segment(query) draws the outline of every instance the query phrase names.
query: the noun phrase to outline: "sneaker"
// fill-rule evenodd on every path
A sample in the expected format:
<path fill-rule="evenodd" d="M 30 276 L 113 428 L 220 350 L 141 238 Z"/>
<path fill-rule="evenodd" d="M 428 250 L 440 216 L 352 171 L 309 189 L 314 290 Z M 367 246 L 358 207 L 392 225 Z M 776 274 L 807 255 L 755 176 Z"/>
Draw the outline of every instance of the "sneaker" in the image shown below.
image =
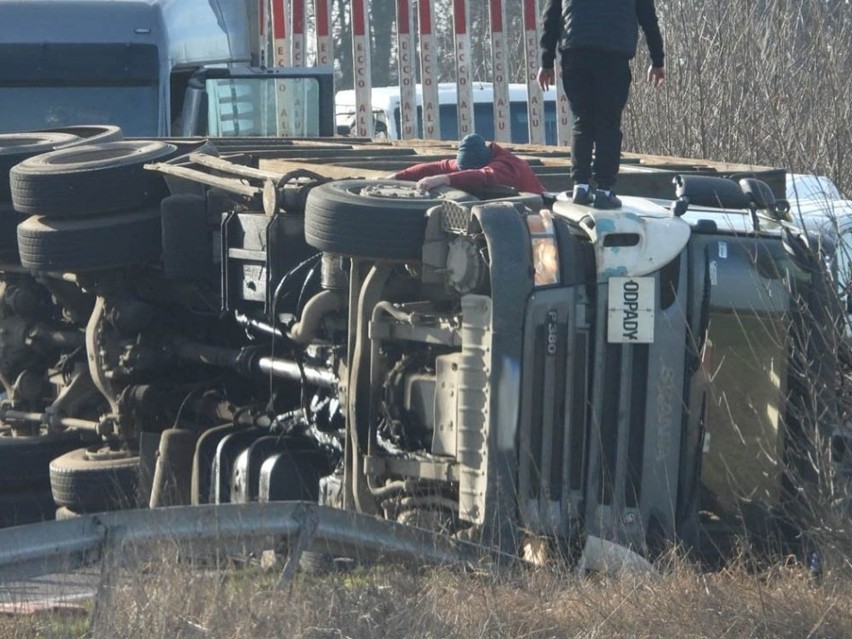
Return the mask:
<path fill-rule="evenodd" d="M 622 204 L 619 198 L 611 191 L 601 189 L 597 189 L 595 193 L 593 204 L 594 208 L 601 209 L 613 209 L 620 208 Z"/>
<path fill-rule="evenodd" d="M 579 184 L 574 186 L 572 197 L 571 199 L 574 204 L 585 205 L 590 205 L 592 200 L 590 190 L 588 185 Z"/>

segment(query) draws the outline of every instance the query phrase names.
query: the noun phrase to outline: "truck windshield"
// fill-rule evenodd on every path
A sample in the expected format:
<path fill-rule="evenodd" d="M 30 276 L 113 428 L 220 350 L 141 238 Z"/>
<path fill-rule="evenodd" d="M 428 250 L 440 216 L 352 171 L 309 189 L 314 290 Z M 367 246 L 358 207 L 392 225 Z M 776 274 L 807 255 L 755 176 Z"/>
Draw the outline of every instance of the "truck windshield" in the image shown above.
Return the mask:
<path fill-rule="evenodd" d="M 205 86 L 208 102 L 208 134 L 212 136 L 315 137 L 321 134 L 320 82 L 314 78 L 299 78 L 239 77 L 235 78 L 211 78 L 206 80 Z"/>
<path fill-rule="evenodd" d="M 91 124 L 113 124 L 121 127 L 125 135 L 141 137 L 157 135 L 158 114 L 156 86 L 65 86 L 0 86 L 0 120 L 3 130 L 11 132 Z"/>
<path fill-rule="evenodd" d="M 42 45 L 17 43 L 0 45 L 0 124 L 0 130 L 9 132 L 85 124 L 118 124 L 127 136 L 157 136 L 160 113 L 158 94 L 159 62 L 157 49 L 154 45 L 84 44 L 51 43 Z"/>

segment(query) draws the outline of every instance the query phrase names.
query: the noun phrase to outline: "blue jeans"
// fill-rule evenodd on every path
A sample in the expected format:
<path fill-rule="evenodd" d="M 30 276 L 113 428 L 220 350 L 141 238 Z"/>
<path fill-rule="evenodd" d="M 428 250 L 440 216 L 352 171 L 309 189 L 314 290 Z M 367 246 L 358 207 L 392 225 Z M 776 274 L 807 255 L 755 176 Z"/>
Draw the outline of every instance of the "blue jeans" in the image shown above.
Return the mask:
<path fill-rule="evenodd" d="M 631 80 L 630 61 L 626 57 L 606 52 L 587 50 L 561 50 L 562 80 L 563 86 L 572 111 L 573 125 L 572 148 L 572 179 L 574 183 L 590 184 L 593 178 L 598 188 L 609 190 L 614 186 L 619 169 L 622 140 L 621 119 L 629 94 Z"/>

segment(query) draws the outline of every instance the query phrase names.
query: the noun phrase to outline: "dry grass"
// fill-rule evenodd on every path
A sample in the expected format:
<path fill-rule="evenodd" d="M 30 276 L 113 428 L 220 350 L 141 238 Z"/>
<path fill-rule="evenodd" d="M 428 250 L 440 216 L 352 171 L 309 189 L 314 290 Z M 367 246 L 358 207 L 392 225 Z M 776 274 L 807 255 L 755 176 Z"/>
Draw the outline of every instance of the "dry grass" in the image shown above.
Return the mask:
<path fill-rule="evenodd" d="M 267 637 L 346 638 L 603 637 L 696 637 L 839 638 L 852 636 L 852 590 L 847 569 L 830 569 L 817 584 L 798 563 L 782 563 L 756 574 L 745 559 L 723 571 L 704 574 L 678 558 L 664 566 L 661 577 L 579 577 L 569 571 L 533 570 L 499 574 L 444 568 L 417 568 L 383 565 L 318 578 L 302 574 L 288 589 L 275 589 L 280 573 L 253 566 L 205 571 L 166 561 L 138 570 L 118 572 L 98 603 L 100 613 L 82 621 L 48 617 L 0 619 L 0 636 L 7 638 L 41 637 L 238 638 L 262 639 Z"/>

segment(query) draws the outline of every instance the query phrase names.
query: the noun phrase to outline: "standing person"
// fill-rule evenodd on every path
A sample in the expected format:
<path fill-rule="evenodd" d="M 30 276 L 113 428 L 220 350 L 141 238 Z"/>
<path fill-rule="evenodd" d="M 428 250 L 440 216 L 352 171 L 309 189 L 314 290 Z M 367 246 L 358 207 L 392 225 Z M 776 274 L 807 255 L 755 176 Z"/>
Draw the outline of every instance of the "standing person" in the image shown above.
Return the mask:
<path fill-rule="evenodd" d="M 393 179 L 417 181 L 418 190 L 428 190 L 442 186 L 451 186 L 460 190 L 475 191 L 484 187 L 498 185 L 509 186 L 521 191 L 539 194 L 544 193 L 544 188 L 527 162 L 493 142 L 489 144 L 479 134 L 468 134 L 461 142 L 455 159 L 430 162 L 417 164 L 392 175 Z"/>
<path fill-rule="evenodd" d="M 555 82 L 554 66 L 557 44 L 560 53 L 563 86 L 572 111 L 573 123 L 572 158 L 573 202 L 603 209 L 619 208 L 622 204 L 613 191 L 619 167 L 622 140 L 621 117 L 628 98 L 631 80 L 630 61 L 635 55 L 638 41 L 638 26 L 642 26 L 651 59 L 647 75 L 648 82 L 657 89 L 665 80 L 663 43 L 653 0 L 547 0 L 542 16 L 541 63 L 537 78 L 541 88 L 546 89 Z M 591 185 L 592 177 L 597 187 L 592 195 Z"/>

